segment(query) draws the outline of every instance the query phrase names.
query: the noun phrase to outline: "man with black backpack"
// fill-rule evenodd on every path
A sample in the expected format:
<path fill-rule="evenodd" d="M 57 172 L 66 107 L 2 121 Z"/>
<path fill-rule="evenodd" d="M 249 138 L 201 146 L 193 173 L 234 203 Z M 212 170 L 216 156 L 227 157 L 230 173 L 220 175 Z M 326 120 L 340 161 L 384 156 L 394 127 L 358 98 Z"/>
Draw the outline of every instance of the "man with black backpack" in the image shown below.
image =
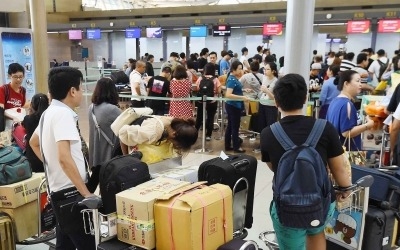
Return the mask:
<path fill-rule="evenodd" d="M 307 86 L 303 77 L 297 74 L 287 74 L 277 82 L 273 91 L 276 105 L 282 114 L 282 119 L 262 131 L 260 140 L 262 159 L 274 173 L 273 192 L 273 200 L 270 207 L 270 213 L 280 248 L 293 250 L 298 249 L 316 250 L 326 249 L 326 244 L 324 232 L 325 225 L 332 215 L 336 204 L 335 199 L 341 200 L 349 196 L 348 192 L 335 194 L 327 172 L 327 164 L 337 184 L 342 187 L 347 187 L 352 184 L 343 166 L 343 150 L 335 129 L 332 124 L 323 120 L 318 120 L 303 115 L 303 106 L 307 99 Z"/>
<path fill-rule="evenodd" d="M 372 84 L 373 86 L 377 86 L 377 85 L 381 80 L 382 75 L 384 74 L 388 67 L 390 61 L 386 56 L 385 50 L 381 49 L 377 51 L 378 59 L 376 60 L 369 66 L 368 71 L 370 76 L 372 80 Z"/>

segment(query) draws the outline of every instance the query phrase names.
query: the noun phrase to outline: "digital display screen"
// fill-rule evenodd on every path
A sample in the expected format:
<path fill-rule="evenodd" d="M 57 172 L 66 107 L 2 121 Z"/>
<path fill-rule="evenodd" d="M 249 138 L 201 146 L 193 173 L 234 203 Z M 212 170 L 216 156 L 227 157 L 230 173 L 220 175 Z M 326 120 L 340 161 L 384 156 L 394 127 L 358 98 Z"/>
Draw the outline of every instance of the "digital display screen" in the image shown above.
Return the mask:
<path fill-rule="evenodd" d="M 80 30 L 70 30 L 68 31 L 69 37 L 69 39 L 72 40 L 82 40 L 82 31 Z"/>
<path fill-rule="evenodd" d="M 149 38 L 162 38 L 162 28 L 160 27 L 154 27 L 152 28 L 146 28 L 146 37 Z"/>
<path fill-rule="evenodd" d="M 383 33 L 396 33 L 400 32 L 400 19 L 394 19 L 392 20 L 380 20 L 379 23 L 378 28 L 378 32 Z"/>
<path fill-rule="evenodd" d="M 87 29 L 86 36 L 87 39 L 92 40 L 100 40 L 101 38 L 101 30 L 99 29 Z"/>
<path fill-rule="evenodd" d="M 207 26 L 193 26 L 191 27 L 190 28 L 190 37 L 207 37 Z"/>
<path fill-rule="evenodd" d="M 359 21 L 348 21 L 347 24 L 347 33 L 369 33 L 370 29 L 370 20 L 361 20 Z"/>
<path fill-rule="evenodd" d="M 125 38 L 140 38 L 141 36 L 141 28 L 127 28 L 125 31 Z"/>
<path fill-rule="evenodd" d="M 213 36 L 217 37 L 222 36 L 230 36 L 231 34 L 231 26 L 229 25 L 215 25 L 217 26 L 213 26 Z"/>
<path fill-rule="evenodd" d="M 283 26 L 282 23 L 268 23 L 263 25 L 263 34 L 264 36 L 271 35 L 282 35 Z"/>

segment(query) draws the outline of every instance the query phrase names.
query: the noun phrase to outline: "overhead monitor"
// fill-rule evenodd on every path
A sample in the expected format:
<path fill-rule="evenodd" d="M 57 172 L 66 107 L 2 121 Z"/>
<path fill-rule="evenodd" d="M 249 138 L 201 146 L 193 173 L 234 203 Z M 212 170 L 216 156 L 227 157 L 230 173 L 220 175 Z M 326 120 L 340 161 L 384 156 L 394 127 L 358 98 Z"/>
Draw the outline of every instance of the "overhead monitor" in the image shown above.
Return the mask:
<path fill-rule="evenodd" d="M 70 30 L 68 31 L 69 39 L 72 40 L 82 40 L 82 31 L 80 30 Z"/>
<path fill-rule="evenodd" d="M 141 36 L 141 28 L 127 28 L 125 31 L 125 38 L 140 38 Z"/>
<path fill-rule="evenodd" d="M 231 26 L 229 25 L 217 25 L 213 26 L 213 36 L 217 37 L 222 36 L 231 36 Z"/>
<path fill-rule="evenodd" d="M 263 36 L 272 35 L 282 35 L 283 27 L 282 23 L 267 23 L 263 25 Z"/>
<path fill-rule="evenodd" d="M 92 40 L 100 40 L 101 38 L 101 30 L 99 29 L 87 29 L 86 36 L 87 39 Z"/>
<path fill-rule="evenodd" d="M 146 28 L 146 37 L 149 38 L 162 38 L 162 28 L 160 27 L 153 27 L 151 28 Z"/>
<path fill-rule="evenodd" d="M 348 21 L 347 24 L 347 33 L 369 33 L 370 29 L 370 20 L 358 20 L 356 21 Z"/>
<path fill-rule="evenodd" d="M 190 37 L 207 37 L 207 26 L 191 26 L 190 29 Z"/>
<path fill-rule="evenodd" d="M 379 21 L 378 28 L 378 32 L 383 33 L 399 33 L 400 31 L 400 19 L 396 19 L 388 20 L 383 19 Z"/>

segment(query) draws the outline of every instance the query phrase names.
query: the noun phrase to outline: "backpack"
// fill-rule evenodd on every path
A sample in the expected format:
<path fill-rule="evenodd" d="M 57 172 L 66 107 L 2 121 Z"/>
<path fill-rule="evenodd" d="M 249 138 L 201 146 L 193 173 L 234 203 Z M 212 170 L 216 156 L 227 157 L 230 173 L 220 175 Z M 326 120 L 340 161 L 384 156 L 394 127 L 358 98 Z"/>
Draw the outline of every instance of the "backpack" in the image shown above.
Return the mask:
<path fill-rule="evenodd" d="M 106 162 L 101 166 L 99 175 L 100 191 L 102 198 L 103 202 L 102 213 L 107 214 L 112 213 L 116 211 L 116 200 L 115 195 L 120 192 L 129 188 L 131 188 L 150 180 L 150 177 L 148 165 L 146 163 L 142 162 L 134 156 L 128 154 L 123 156 L 118 156 Z"/>
<path fill-rule="evenodd" d="M 22 181 L 28 179 L 32 176 L 32 171 L 29 162 L 26 157 L 22 155 L 22 153 L 12 146 L 6 146 L 0 149 L 0 185 L 6 185 Z"/>
<path fill-rule="evenodd" d="M 385 72 L 388 66 L 389 62 L 389 61 L 388 59 L 386 63 L 384 63 L 380 60 L 379 59 L 377 60 L 380 66 L 379 70 L 379 74 L 377 78 L 380 83 L 381 79 L 382 76 Z"/>
<path fill-rule="evenodd" d="M 129 84 L 129 78 L 125 73 L 124 71 L 115 71 L 117 72 L 112 72 L 110 76 L 111 80 L 115 83 L 113 84 Z"/>
<path fill-rule="evenodd" d="M 273 186 L 273 199 L 275 202 L 279 220 L 284 226 L 289 227 L 307 229 L 319 227 L 324 225 L 331 201 L 331 183 L 328 177 L 326 166 L 320 155 L 315 148 L 325 127 L 326 120 L 318 119 L 315 123 L 313 128 L 309 136 L 304 144 L 298 146 L 294 144 L 284 131 L 281 125 L 277 122 L 270 126 L 274 135 L 286 152 L 282 156 L 279 162 L 277 170 L 275 174 Z"/>
<path fill-rule="evenodd" d="M 214 78 L 216 77 L 207 77 L 203 76 L 200 82 L 197 96 L 199 97 L 203 97 L 205 95 L 208 97 L 214 97 L 214 87 L 215 89 L 214 82 Z M 209 102 L 211 101 L 206 101 Z"/>

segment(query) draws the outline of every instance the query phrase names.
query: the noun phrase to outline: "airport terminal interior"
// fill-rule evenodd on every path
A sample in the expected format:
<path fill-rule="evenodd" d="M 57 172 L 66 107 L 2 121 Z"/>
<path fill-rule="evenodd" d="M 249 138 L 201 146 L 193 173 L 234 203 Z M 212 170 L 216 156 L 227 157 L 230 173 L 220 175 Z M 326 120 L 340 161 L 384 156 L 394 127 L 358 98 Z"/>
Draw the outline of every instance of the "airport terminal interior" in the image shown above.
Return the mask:
<path fill-rule="evenodd" d="M 128 59 L 147 61 L 154 69 L 154 75 L 159 75 L 166 63 L 176 60 L 184 63 L 204 57 L 210 63 L 210 53 L 215 52 L 217 58 L 214 63 L 221 65 L 221 59 L 232 63 L 234 59 L 253 61 L 260 55 L 260 68 L 264 69 L 263 62 L 266 57 L 275 61 L 280 77 L 292 71 L 309 78 L 314 70 L 320 71 L 323 64 L 328 65 L 330 52 L 337 57 L 353 53 L 353 65 L 357 64 L 357 55 L 368 49 L 373 51 L 367 56 L 377 60 L 379 51 L 383 50 L 388 60 L 400 55 L 400 2 L 396 0 L 330 0 L 141 0 L 17 0 L 9 1 L 1 0 L 0 5 L 0 56 L 0 76 L 5 84 L 10 81 L 7 71 L 8 65 L 15 62 L 23 65 L 25 69 L 24 84 L 28 101 L 36 93 L 47 93 L 47 73 L 52 67 L 69 66 L 80 70 L 83 75 L 83 101 L 77 110 L 81 135 L 89 143 L 89 109 L 92 94 L 98 80 L 103 77 L 112 77 L 113 73 L 124 71 L 131 66 Z M 248 110 L 243 113 L 240 126 L 241 149 L 245 150 L 245 154 L 255 157 L 258 163 L 254 193 L 253 223 L 245 239 L 255 241 L 261 249 L 269 249 L 259 235 L 263 232 L 273 230 L 270 214 L 270 204 L 273 198 L 272 187 L 274 173 L 261 161 L 260 144 L 260 132 L 253 129 L 252 113 Z M 183 155 L 181 165 L 187 167 L 198 167 L 202 162 L 226 154 L 230 155 L 238 153 L 225 150 L 224 138 L 227 121 L 223 100 L 218 102 L 212 135 L 207 137 L 201 127 L 198 139 L 189 152 Z M 123 111 L 130 106 L 131 87 L 128 82 L 119 87 L 119 106 Z M 318 117 L 319 95 L 310 96 L 304 111 L 309 115 Z M 341 248 L 328 249 L 359 249 L 362 239 L 359 234 L 348 241 L 339 238 Z M 396 229 L 381 249 L 399 249 L 400 241 Z M 17 245 L 15 249 L 34 250 L 51 248 L 54 239 L 47 243 L 32 245 Z M 366 150 L 375 152 L 385 148 L 381 138 L 381 144 L 365 139 Z M 375 96 L 371 99 L 360 97 L 361 109 L 372 101 L 379 101 Z M 225 85 L 224 70 L 218 66 L 217 71 L 220 81 Z M 328 234 L 338 229 L 329 224 L 324 231 Z M 382 134 L 381 128 L 374 132 L 376 137 Z M 299 8 L 289 13 L 289 5 Z M 311 27 L 300 27 L 309 22 Z M 321 57 L 321 61 L 316 62 L 314 57 Z M 208 53 L 202 55 L 205 47 Z M 197 116 L 195 107 L 193 117 Z M 297 60 L 295 62 L 283 58 Z"/>

